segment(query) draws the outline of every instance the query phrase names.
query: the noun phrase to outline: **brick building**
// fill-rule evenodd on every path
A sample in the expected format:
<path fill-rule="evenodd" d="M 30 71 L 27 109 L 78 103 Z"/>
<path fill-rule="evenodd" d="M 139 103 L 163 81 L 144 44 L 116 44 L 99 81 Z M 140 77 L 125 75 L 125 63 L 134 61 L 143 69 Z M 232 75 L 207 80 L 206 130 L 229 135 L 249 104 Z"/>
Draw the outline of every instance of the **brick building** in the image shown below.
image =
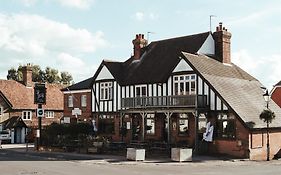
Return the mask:
<path fill-rule="evenodd" d="M 70 86 L 66 88 L 62 89 L 62 91 L 64 95 L 64 117 L 62 121 L 62 122 L 66 123 L 71 122 L 90 122 L 92 119 L 92 90 L 91 86 L 93 79 L 94 78 L 89 78 L 85 80 Z"/>
<path fill-rule="evenodd" d="M 271 92 L 271 97 L 274 102 L 281 108 L 281 81 L 279 82 L 275 85 L 274 86 Z"/>
<path fill-rule="evenodd" d="M 37 105 L 34 102 L 34 87 L 35 83 L 32 80 L 32 68 L 30 64 L 22 68 L 23 78 L 23 82 L 19 82 L 12 80 L 0 80 L 0 123 L 15 116 L 19 116 L 30 129 L 34 129 L 38 127 L 38 120 L 36 114 Z M 60 90 L 63 86 L 56 84 L 52 84 L 46 83 L 46 103 L 43 107 L 45 115 L 42 120 L 42 125 L 43 127 L 52 123 L 55 122 L 59 123 L 61 118 L 63 115 L 63 94 Z M 21 135 L 25 135 L 23 134 L 27 132 L 22 130 Z M 16 132 L 13 133 L 16 134 Z"/>
<path fill-rule="evenodd" d="M 266 159 L 266 124 L 258 118 L 266 105 L 263 97 L 264 87 L 259 81 L 231 62 L 231 33 L 220 24 L 214 33 L 209 32 L 147 43 L 143 35 L 139 34 L 133 41 L 134 49 L 134 55 L 125 62 L 117 62 L 104 60 L 93 77 L 93 92 L 92 105 L 93 116 L 97 123 L 99 134 L 115 141 L 123 140 L 128 143 L 133 141 L 138 142 L 163 142 L 173 146 L 185 145 L 200 150 L 202 137 L 207 135 L 206 130 L 213 128 L 213 136 L 208 144 L 208 153 L 218 153 L 253 159 Z M 281 149 L 281 110 L 272 100 L 269 105 L 276 115 L 275 119 L 270 125 L 270 156 L 271 158 Z M 126 135 L 121 134 L 125 127 Z"/>

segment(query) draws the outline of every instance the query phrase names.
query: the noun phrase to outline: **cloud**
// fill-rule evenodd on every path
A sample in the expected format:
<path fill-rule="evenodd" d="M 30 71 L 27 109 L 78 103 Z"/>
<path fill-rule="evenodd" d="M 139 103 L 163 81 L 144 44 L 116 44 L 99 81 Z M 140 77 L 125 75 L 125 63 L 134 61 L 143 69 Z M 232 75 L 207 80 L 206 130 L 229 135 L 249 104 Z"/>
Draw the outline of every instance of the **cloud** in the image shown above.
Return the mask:
<path fill-rule="evenodd" d="M 136 12 L 135 17 L 138 21 L 142 21 L 144 18 L 144 13 L 140 12 Z"/>
<path fill-rule="evenodd" d="M 36 0 L 20 0 L 22 4 L 28 7 L 32 6 L 33 5 L 38 1 Z"/>
<path fill-rule="evenodd" d="M 254 56 L 251 54 L 246 50 L 241 50 L 232 54 L 232 61 L 246 71 L 256 78 L 269 89 L 271 89 L 273 85 L 280 81 L 281 69 L 280 70 L 281 64 L 281 53 L 265 56 Z"/>
<path fill-rule="evenodd" d="M 89 9 L 90 7 L 94 2 L 94 0 L 58 0 L 61 5 L 63 6 L 75 8 L 82 9 Z"/>
<path fill-rule="evenodd" d="M 104 48 L 108 46 L 108 42 L 104 39 L 104 35 L 102 31 L 99 31 L 92 33 L 85 29 L 81 28 L 74 28 L 65 23 L 54 21 L 38 15 L 24 14 L 16 14 L 8 15 L 0 13 L 0 31 L 1 35 L 0 46 L 0 58 L 1 62 L 0 67 L 0 74 L 1 78 L 5 77 L 8 69 L 12 67 L 16 67 L 20 64 L 32 63 L 35 64 L 40 64 L 42 68 L 48 66 L 62 70 L 69 71 L 75 78 L 79 77 L 82 73 L 72 72 L 76 68 L 81 71 L 83 66 L 87 67 L 85 63 L 77 58 L 83 58 L 85 55 L 93 53 L 98 49 Z M 69 67 L 70 64 L 73 64 L 78 67 Z M 60 65 L 57 63 L 64 63 Z"/>
<path fill-rule="evenodd" d="M 158 19 L 158 15 L 153 13 L 149 13 L 145 14 L 144 12 L 136 12 L 133 17 L 135 20 L 139 21 L 143 21 L 148 19 L 149 20 L 156 20 Z"/>
<path fill-rule="evenodd" d="M 278 5 L 271 4 L 270 6 L 264 7 L 253 12 L 245 15 L 227 19 L 225 20 L 227 24 L 228 25 L 232 27 L 238 27 L 247 25 L 251 26 L 255 25 L 259 25 L 260 22 L 269 21 L 271 21 L 273 16 L 275 19 L 276 15 L 280 15 L 280 6 Z"/>
<path fill-rule="evenodd" d="M 89 9 L 94 2 L 94 0 L 43 0 L 45 1 L 41 0 L 41 1 L 46 2 L 59 3 L 61 6 L 73 8 L 82 9 L 82 10 Z M 21 3 L 25 6 L 29 7 L 34 5 L 40 2 L 37 0 L 20 0 Z"/>

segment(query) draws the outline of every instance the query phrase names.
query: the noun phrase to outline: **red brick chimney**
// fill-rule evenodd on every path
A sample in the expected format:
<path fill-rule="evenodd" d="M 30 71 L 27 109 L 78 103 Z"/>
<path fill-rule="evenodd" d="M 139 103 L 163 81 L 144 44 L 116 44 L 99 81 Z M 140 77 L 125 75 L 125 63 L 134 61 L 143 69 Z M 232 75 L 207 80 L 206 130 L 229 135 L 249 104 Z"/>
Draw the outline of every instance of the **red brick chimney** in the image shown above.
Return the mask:
<path fill-rule="evenodd" d="M 137 34 L 135 39 L 132 42 L 134 46 L 134 53 L 133 57 L 137 60 L 137 59 L 141 59 L 140 58 L 142 54 L 142 53 L 141 49 L 147 45 L 147 41 L 148 40 L 144 39 L 144 34 Z"/>
<path fill-rule="evenodd" d="M 30 63 L 26 64 L 28 65 L 22 67 L 23 83 L 24 85 L 28 87 L 32 87 L 33 84 L 32 79 L 32 67 Z"/>
<path fill-rule="evenodd" d="M 226 28 L 222 26 L 222 21 L 221 23 L 220 21 L 219 26 L 216 27 L 216 32 L 213 33 L 214 41 L 215 39 L 215 50 L 216 60 L 221 62 L 224 63 L 231 63 L 231 36 L 232 36 L 230 32 L 228 32 Z"/>

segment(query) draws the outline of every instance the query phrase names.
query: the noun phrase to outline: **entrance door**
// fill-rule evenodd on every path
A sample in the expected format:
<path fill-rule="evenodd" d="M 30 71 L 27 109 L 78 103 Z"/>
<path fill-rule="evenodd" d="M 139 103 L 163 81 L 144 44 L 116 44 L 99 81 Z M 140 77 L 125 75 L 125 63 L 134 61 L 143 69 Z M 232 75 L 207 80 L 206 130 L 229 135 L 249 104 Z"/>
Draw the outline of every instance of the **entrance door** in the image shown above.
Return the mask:
<path fill-rule="evenodd" d="M 168 142 L 168 125 L 167 118 L 165 117 L 161 117 L 163 122 L 162 125 L 162 138 L 164 142 Z"/>
<path fill-rule="evenodd" d="M 21 128 L 16 128 L 15 132 L 16 130 L 15 135 L 15 143 L 21 143 L 21 137 L 22 131 L 21 133 Z"/>

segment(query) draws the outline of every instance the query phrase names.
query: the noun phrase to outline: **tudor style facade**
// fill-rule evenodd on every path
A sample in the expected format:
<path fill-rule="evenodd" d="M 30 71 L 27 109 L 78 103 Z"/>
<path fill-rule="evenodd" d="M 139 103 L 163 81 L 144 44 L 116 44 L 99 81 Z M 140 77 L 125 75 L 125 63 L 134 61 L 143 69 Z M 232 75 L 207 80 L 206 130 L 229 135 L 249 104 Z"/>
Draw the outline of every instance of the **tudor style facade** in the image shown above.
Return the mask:
<path fill-rule="evenodd" d="M 240 157 L 249 157 L 253 159 L 261 159 L 265 153 L 265 125 L 259 119 L 259 115 L 264 107 L 261 85 L 257 80 L 237 66 L 231 63 L 230 50 L 230 41 L 231 35 L 221 24 L 213 34 L 209 32 L 171 39 L 152 42 L 148 45 L 143 35 L 139 34 L 133 41 L 134 47 L 134 55 L 124 62 L 103 61 L 93 78 L 92 111 L 98 127 L 99 134 L 110 137 L 113 141 L 122 140 L 126 142 L 137 141 L 163 141 L 176 146 L 183 144 L 198 149 L 207 122 L 211 122 L 215 129 L 213 141 L 209 146 L 209 152 L 218 153 L 224 153 Z M 276 120 L 271 126 L 271 137 L 281 137 L 281 111 L 274 102 L 270 105 L 277 115 Z M 275 146 L 271 147 L 271 158 L 281 147 L 281 139 L 271 139 Z M 126 134 L 120 134 L 121 128 L 126 128 Z"/>

